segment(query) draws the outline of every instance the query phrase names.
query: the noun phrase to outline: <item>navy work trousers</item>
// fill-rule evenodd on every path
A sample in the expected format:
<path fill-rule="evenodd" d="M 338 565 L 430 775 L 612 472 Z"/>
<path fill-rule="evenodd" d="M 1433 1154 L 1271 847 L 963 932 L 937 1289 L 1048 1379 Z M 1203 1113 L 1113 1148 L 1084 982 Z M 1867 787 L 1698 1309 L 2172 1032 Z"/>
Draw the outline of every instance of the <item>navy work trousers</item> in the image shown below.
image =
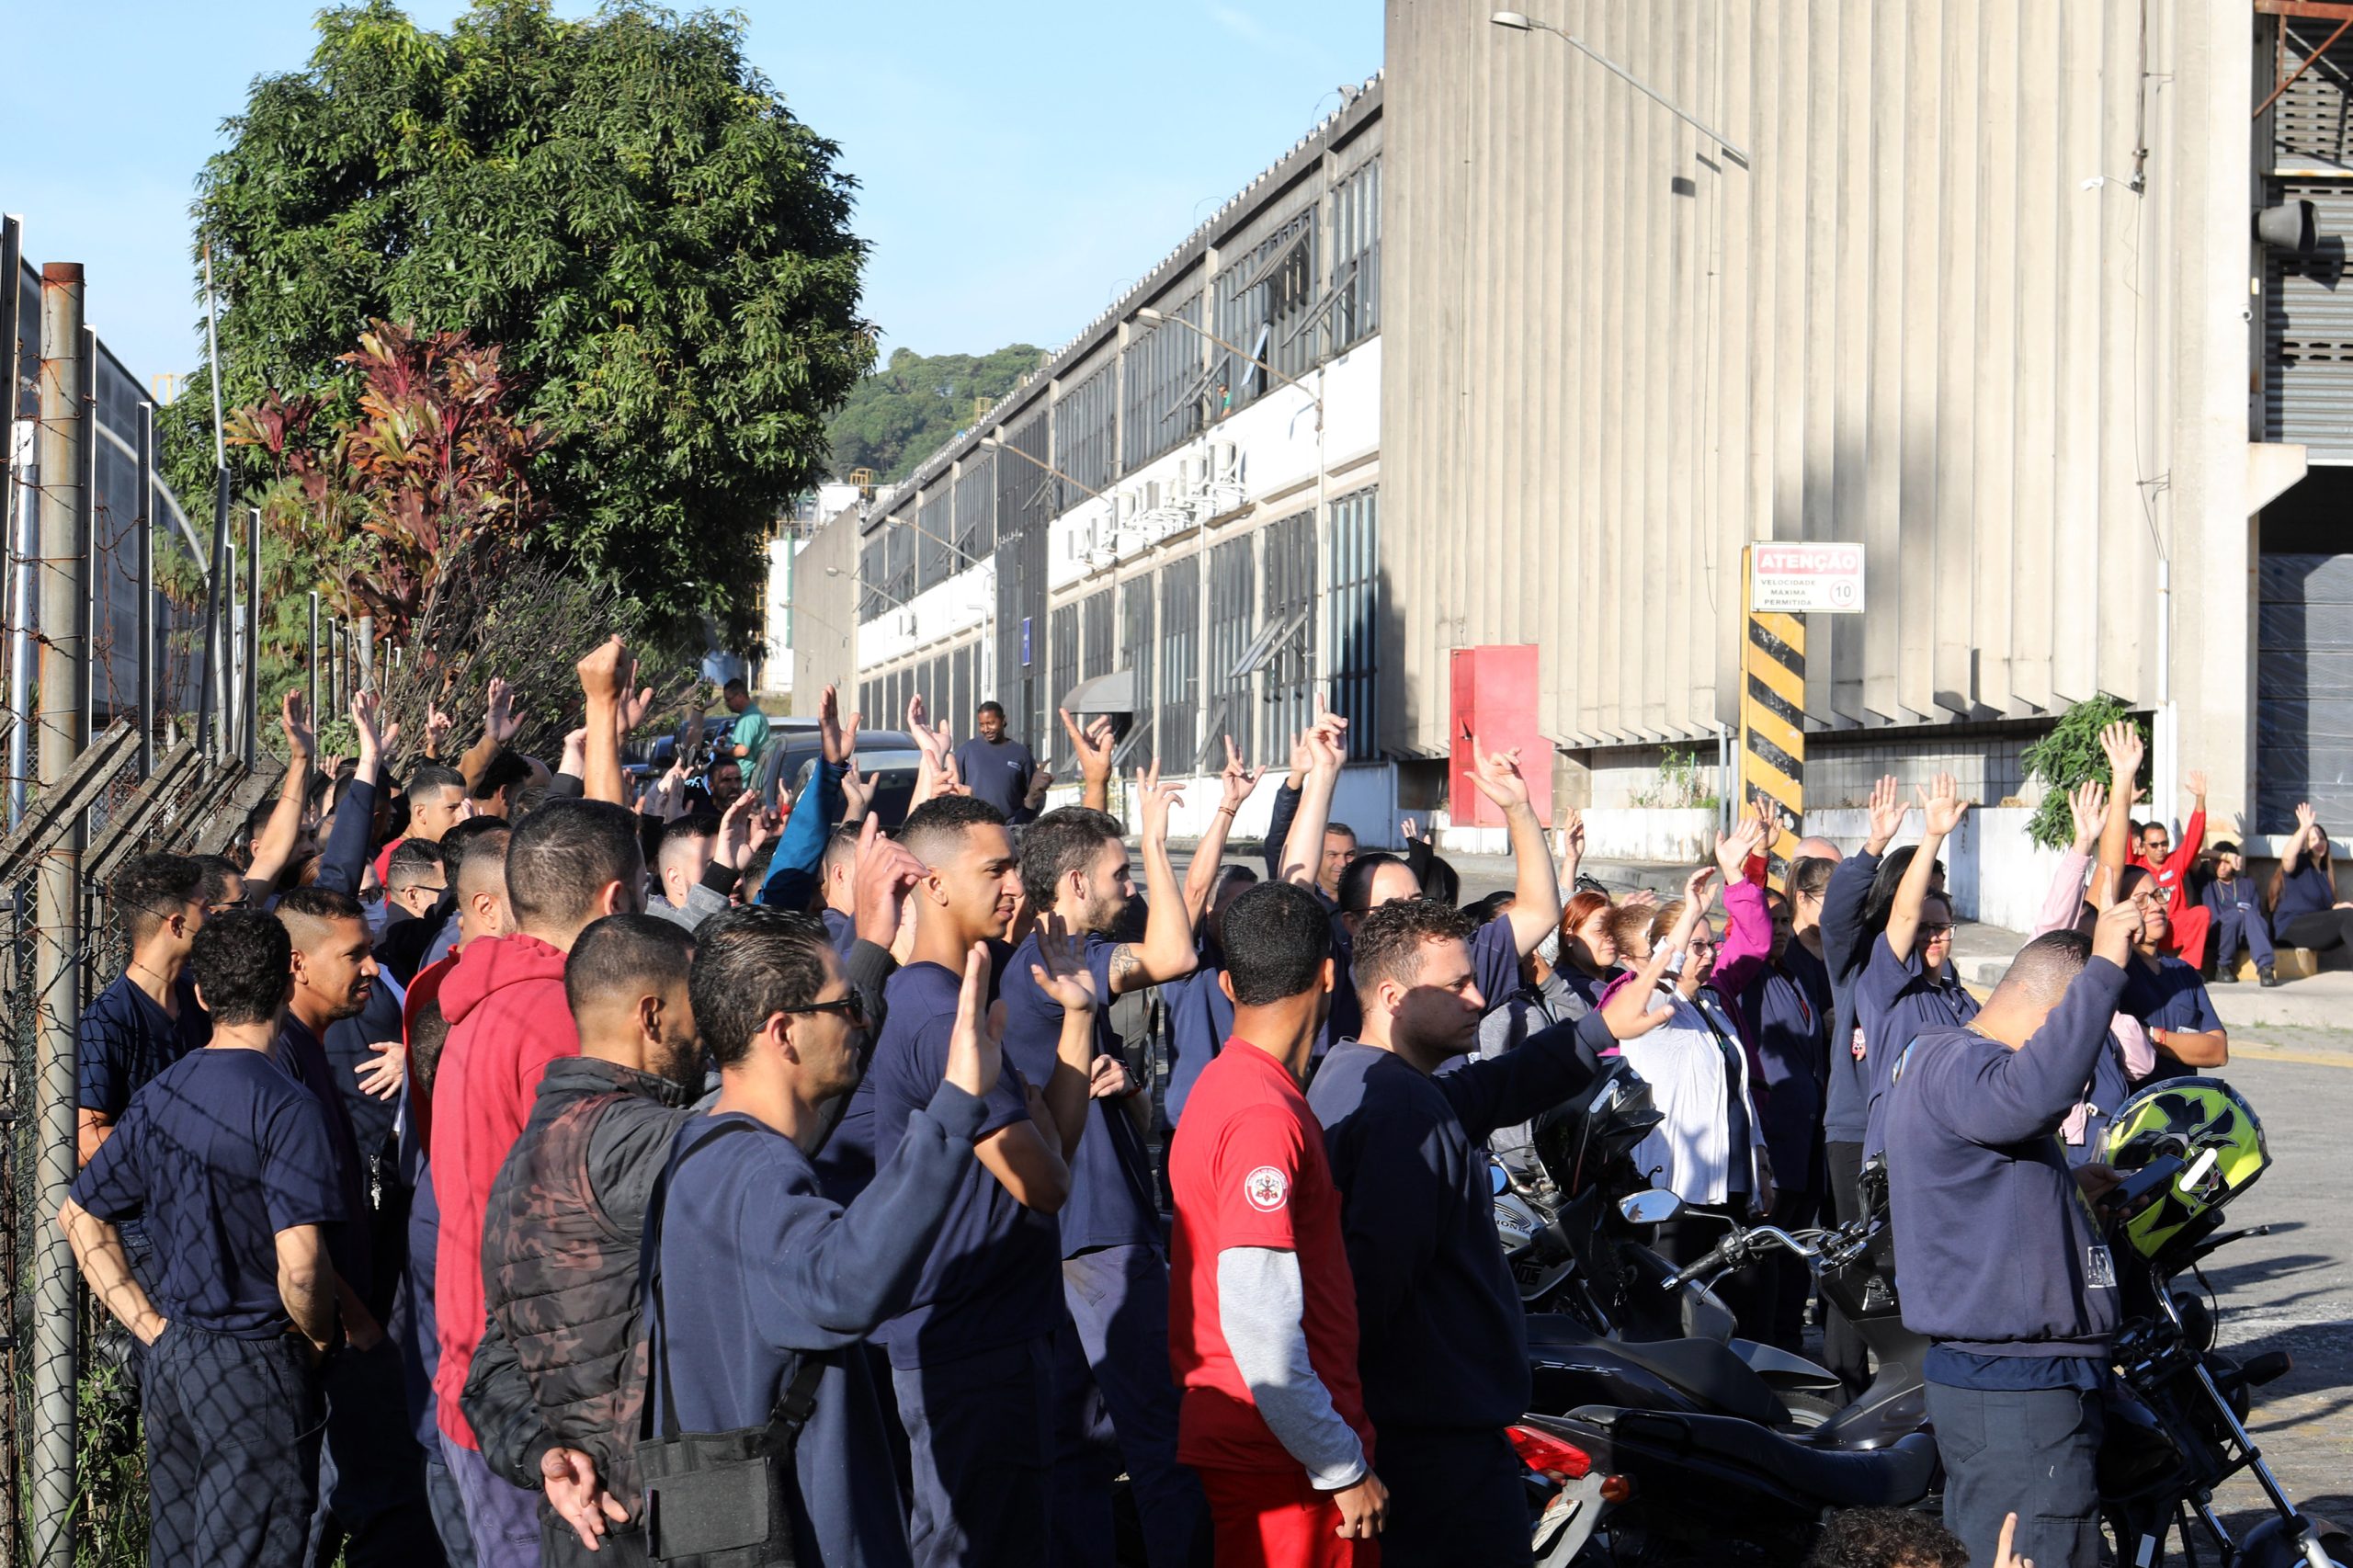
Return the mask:
<path fill-rule="evenodd" d="M 462 1498 L 468 1531 L 478 1568 L 540 1568 L 540 1537 L 538 1515 L 540 1494 L 516 1487 L 493 1471 L 480 1450 L 468 1448 L 443 1434 L 443 1458 Z"/>
<path fill-rule="evenodd" d="M 1926 1384 L 1927 1409 L 1947 1473 L 1943 1522 L 1969 1549 L 1972 1568 L 1993 1568 L 2003 1519 L 2013 1511 L 2019 1517 L 2012 1551 L 2041 1568 L 2097 1568 L 2101 1557 L 2098 1497 L 2095 1464 L 2105 1419 L 2098 1393 L 2068 1389 L 1999 1391 L 1961 1388 L 1932 1381 Z"/>
<path fill-rule="evenodd" d="M 2215 923 L 2214 951 L 2215 973 L 2225 974 L 2234 965 L 2239 949 L 2244 946 L 2261 971 L 2273 969 L 2276 956 L 2270 935 L 2260 913 L 2239 908 L 2224 908 Z"/>
<path fill-rule="evenodd" d="M 1531 1522 L 1522 1464 L 1505 1432 L 1392 1426 L 1377 1432 L 1374 1470 L 1390 1492 L 1388 1521 L 1379 1540 L 1381 1568 L 1525 1568 L 1531 1562 Z"/>
<path fill-rule="evenodd" d="M 175 1320 L 147 1350 L 142 1379 L 142 1409 L 150 1486 L 151 1563 L 200 1563 L 218 1568 L 301 1568 L 315 1493 L 323 1415 L 307 1346 L 292 1335 L 249 1341 L 214 1334 Z"/>
<path fill-rule="evenodd" d="M 1196 1536 L 1206 1529 L 1206 1506 L 1198 1479 L 1176 1460 L 1179 1400 L 1168 1363 L 1168 1270 L 1157 1250 L 1131 1244 L 1089 1250 L 1064 1260 L 1063 1270 L 1069 1322 L 1056 1336 L 1056 1451 L 1054 1523 L 1057 1568 L 1109 1568 L 1115 1558 L 1110 1487 L 1122 1468 L 1129 1476 L 1150 1568 L 1180 1568 L 1196 1559 Z"/>
<path fill-rule="evenodd" d="M 1051 1335 L 954 1359 L 893 1369 L 893 1382 L 909 1440 L 914 1495 L 910 1536 L 913 1560 L 918 1568 L 984 1568 L 1050 1562 L 1054 1388 Z"/>

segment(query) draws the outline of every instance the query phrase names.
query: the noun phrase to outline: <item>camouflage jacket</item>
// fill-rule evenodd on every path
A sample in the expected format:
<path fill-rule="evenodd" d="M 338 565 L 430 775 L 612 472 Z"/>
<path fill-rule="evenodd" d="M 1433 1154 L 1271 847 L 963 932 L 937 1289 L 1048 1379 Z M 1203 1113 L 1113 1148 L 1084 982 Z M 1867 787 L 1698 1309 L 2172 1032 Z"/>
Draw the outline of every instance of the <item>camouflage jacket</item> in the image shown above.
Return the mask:
<path fill-rule="evenodd" d="M 529 1119 L 499 1173 L 486 1207 L 483 1242 L 487 1331 L 470 1369 L 463 1404 L 492 1469 L 517 1485 L 539 1488 L 540 1458 L 553 1445 L 579 1449 L 593 1458 L 608 1491 L 633 1512 L 638 1499 L 633 1442 L 643 1396 L 644 1348 L 638 1299 L 640 1246 L 648 1204 L 676 1131 L 690 1115 L 690 1090 L 663 1079 L 593 1057 L 555 1062 L 541 1080 Z"/>

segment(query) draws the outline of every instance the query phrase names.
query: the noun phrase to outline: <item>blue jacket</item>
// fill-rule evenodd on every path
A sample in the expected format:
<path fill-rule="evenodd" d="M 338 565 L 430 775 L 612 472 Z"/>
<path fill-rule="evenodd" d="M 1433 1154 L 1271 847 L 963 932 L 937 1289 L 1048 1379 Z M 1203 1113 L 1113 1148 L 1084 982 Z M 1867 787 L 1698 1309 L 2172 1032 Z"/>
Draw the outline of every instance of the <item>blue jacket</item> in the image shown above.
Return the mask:
<path fill-rule="evenodd" d="M 820 757 L 813 768 L 811 782 L 802 791 L 779 836 L 757 902 L 796 912 L 807 911 L 815 901 L 824 846 L 845 804 L 841 784 L 847 764 L 829 763 Z"/>
<path fill-rule="evenodd" d="M 2116 1276 L 2099 1223 L 2081 1195 L 2057 1134 L 2102 1054 L 2126 978 L 2120 967 L 2095 956 L 2024 1047 L 2015 1050 L 1964 1028 L 1923 1028 L 1900 1057 L 1887 1099 L 1892 1218 L 1905 1326 L 1972 1355 L 2080 1358 L 2098 1354 L 2119 1322 Z"/>
<path fill-rule="evenodd" d="M 1865 1138 L 1870 1086 L 1865 1063 L 1852 1050 L 1858 1023 L 1855 992 L 1870 951 L 1863 929 L 1863 910 L 1881 858 L 1863 851 L 1842 861 L 1834 870 L 1824 895 L 1821 921 L 1824 955 L 1836 1008 L 1828 1039 L 1828 1080 L 1825 1102 L 1824 1139 L 1833 1142 L 1861 1142 Z"/>

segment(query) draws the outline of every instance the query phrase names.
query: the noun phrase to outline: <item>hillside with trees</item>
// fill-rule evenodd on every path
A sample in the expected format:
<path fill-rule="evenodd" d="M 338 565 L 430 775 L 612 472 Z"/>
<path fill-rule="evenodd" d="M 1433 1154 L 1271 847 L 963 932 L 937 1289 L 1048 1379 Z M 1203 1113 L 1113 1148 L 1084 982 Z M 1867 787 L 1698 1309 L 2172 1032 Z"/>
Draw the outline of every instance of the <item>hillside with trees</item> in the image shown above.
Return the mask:
<path fill-rule="evenodd" d="M 1040 363 L 1040 349 L 1017 343 L 982 356 L 949 354 L 924 356 L 904 347 L 895 350 L 888 362 L 859 381 L 833 416 L 829 427 L 836 478 L 860 467 L 872 469 L 885 483 L 905 478 L 921 460 L 974 421 L 976 400 L 983 410 L 1009 392 Z"/>

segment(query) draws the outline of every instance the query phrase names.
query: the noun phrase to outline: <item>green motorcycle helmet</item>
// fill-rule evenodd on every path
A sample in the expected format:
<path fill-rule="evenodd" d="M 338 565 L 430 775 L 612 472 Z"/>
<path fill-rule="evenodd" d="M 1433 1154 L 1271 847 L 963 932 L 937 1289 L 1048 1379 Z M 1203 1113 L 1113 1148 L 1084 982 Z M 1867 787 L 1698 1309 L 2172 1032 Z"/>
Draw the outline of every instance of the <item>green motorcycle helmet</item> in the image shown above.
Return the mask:
<path fill-rule="evenodd" d="M 2214 1077 L 2171 1078 L 2150 1085 L 2126 1098 L 2110 1119 L 2102 1151 L 2106 1162 L 2129 1172 L 2167 1154 L 2180 1158 L 2188 1168 L 2163 1195 L 2124 1223 L 2121 1237 L 2143 1256 L 2154 1259 L 2188 1227 L 2216 1213 L 2259 1177 L 2271 1163 L 2262 1125 L 2245 1097 L 2228 1083 Z"/>

